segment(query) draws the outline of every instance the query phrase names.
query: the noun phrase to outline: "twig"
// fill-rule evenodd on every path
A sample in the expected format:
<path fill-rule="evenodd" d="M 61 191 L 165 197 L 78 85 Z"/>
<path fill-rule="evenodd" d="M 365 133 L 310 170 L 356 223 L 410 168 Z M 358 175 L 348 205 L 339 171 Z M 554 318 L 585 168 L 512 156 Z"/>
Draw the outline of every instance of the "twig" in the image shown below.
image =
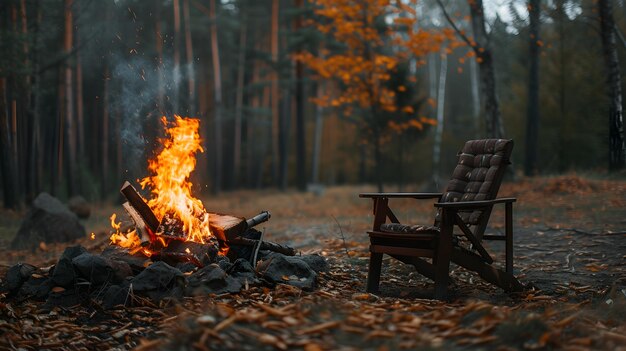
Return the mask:
<path fill-rule="evenodd" d="M 134 300 L 133 286 L 131 282 L 125 298 L 124 305 L 124 306 L 128 306 L 127 304 L 129 296 L 131 296 L 131 300 Z"/>
<path fill-rule="evenodd" d="M 265 232 L 265 227 L 264 227 L 258 240 L 258 243 L 255 245 L 252 258 L 252 264 L 253 268 L 256 268 L 257 256 L 260 249 L 261 245 L 263 241 L 263 237 Z"/>
<path fill-rule="evenodd" d="M 340 236 L 343 242 L 343 247 L 345 252 L 349 259 L 351 257 L 348 250 L 347 245 L 344 234 L 342 228 L 340 224 L 334 215 L 331 215 L 331 216 L 337 224 L 340 231 Z"/>

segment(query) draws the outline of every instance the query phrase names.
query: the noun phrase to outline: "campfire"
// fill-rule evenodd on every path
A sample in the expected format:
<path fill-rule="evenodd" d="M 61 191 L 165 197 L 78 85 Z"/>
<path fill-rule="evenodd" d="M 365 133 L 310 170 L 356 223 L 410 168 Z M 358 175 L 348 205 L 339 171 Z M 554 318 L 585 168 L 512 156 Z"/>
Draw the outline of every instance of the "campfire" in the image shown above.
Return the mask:
<path fill-rule="evenodd" d="M 139 183 L 143 189 L 149 188 L 151 197 L 147 202 L 128 181 L 122 186 L 121 191 L 127 201 L 122 206 L 132 221 L 132 225 L 123 227 L 115 212 L 111 217 L 111 226 L 115 232 L 110 237 L 111 244 L 128 249 L 131 254 L 139 254 L 158 260 L 173 262 L 190 262 L 199 267 L 214 261 L 217 255 L 227 256 L 231 245 L 254 246 L 256 250 L 265 249 L 279 252 L 288 255 L 294 255 L 296 250 L 273 243 L 248 238 L 243 235 L 248 229 L 268 220 L 271 216 L 267 210 L 248 220 L 235 216 L 208 212 L 200 199 L 193 196 L 192 191 L 193 185 L 189 178 L 196 166 L 196 154 L 203 151 L 199 131 L 199 120 L 175 116 L 174 122 L 168 122 L 164 116 L 161 120 L 165 129 L 165 137 L 158 140 L 163 148 L 149 163 L 150 176 L 141 179 Z M 231 253 L 231 258 L 237 256 Z"/>
<path fill-rule="evenodd" d="M 263 233 L 253 227 L 270 219 L 270 212 L 264 211 L 249 219 L 236 216 L 209 212 L 200 200 L 192 194 L 193 185 L 189 179 L 196 165 L 195 154 L 202 151 L 198 120 L 176 116 L 173 122 L 162 119 L 166 137 L 159 139 L 163 149 L 149 163 L 150 176 L 139 181 L 140 187 L 150 191 L 145 199 L 130 182 L 125 182 L 120 191 L 127 201 L 123 205 L 129 220 L 121 220 L 122 216 L 114 214 L 110 218 L 113 232 L 110 236 L 110 245 L 101 252 L 91 252 L 79 245 L 66 248 L 55 265 L 41 268 L 20 262 L 10 268 L 0 286 L 0 293 L 6 292 L 10 298 L 21 300 L 30 299 L 45 301 L 44 308 L 98 303 L 107 308 L 123 305 L 143 304 L 144 298 L 156 301 L 185 296 L 236 293 L 251 286 L 285 284 L 308 290 L 315 288 L 318 272 L 327 270 L 328 266 L 324 258 L 317 255 L 296 255 L 293 248 L 263 240 Z"/>

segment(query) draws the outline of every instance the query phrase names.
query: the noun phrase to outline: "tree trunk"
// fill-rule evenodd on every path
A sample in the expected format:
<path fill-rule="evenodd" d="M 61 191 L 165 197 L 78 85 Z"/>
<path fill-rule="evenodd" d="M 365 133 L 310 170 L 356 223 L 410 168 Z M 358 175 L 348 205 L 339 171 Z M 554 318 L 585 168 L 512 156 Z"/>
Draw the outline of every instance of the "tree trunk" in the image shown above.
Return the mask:
<path fill-rule="evenodd" d="M 41 169 L 40 165 L 43 159 L 43 155 L 40 151 L 40 107 L 41 98 L 40 91 L 40 87 L 41 77 L 36 74 L 32 76 L 30 93 L 31 95 L 29 108 L 30 112 L 32 129 L 28 131 L 30 134 L 28 150 L 28 167 L 26 171 L 27 183 L 27 201 L 30 203 L 38 193 L 41 187 L 40 176 Z M 40 2 L 36 3 L 36 19 L 33 31 L 33 48 L 39 47 L 40 31 L 41 27 L 42 11 Z M 33 71 L 38 72 L 40 67 L 39 60 L 39 50 L 34 49 L 33 52 Z"/>
<path fill-rule="evenodd" d="M 381 143 L 381 139 L 380 135 L 378 131 L 374 131 L 374 144 L 375 168 L 377 188 L 378 192 L 383 192 L 384 190 L 383 186 L 382 169 L 382 156 Z"/>
<path fill-rule="evenodd" d="M 109 78 L 109 71 L 108 66 L 105 65 L 104 84 L 103 88 L 102 113 L 102 123 L 101 150 L 102 154 L 101 159 L 101 198 L 105 199 L 108 194 L 108 185 L 109 163 Z"/>
<path fill-rule="evenodd" d="M 437 125 L 435 130 L 435 134 L 433 148 L 433 158 L 432 162 L 433 166 L 432 182 L 438 191 L 441 178 L 441 154 L 442 138 L 444 123 L 444 115 L 447 72 L 447 55 L 443 51 L 441 55 L 440 66 L 437 99 Z"/>
<path fill-rule="evenodd" d="M 296 76 L 296 90 L 295 94 L 296 114 L 296 150 L 297 155 L 296 159 L 297 165 L 297 184 L 300 191 L 306 191 L 306 151 L 305 114 L 304 81 L 304 69 L 303 64 L 300 60 L 296 60 L 295 64 Z M 302 15 L 297 15 L 295 22 L 294 31 L 297 32 L 302 28 Z M 295 5 L 299 11 L 303 5 L 303 0 L 296 0 Z M 301 44 L 297 51 L 301 51 L 302 49 Z"/>
<path fill-rule="evenodd" d="M 221 69 L 219 56 L 218 33 L 217 28 L 216 5 L 216 0 L 211 0 L 210 3 L 211 35 L 211 48 L 213 67 L 214 93 L 214 141 L 215 145 L 214 154 L 215 162 L 214 167 L 214 174 L 213 191 L 218 194 L 221 190 L 222 184 L 221 174 L 222 176 L 222 115 L 222 92 Z"/>
<path fill-rule="evenodd" d="M 248 187 L 253 188 L 255 185 L 255 179 L 256 162 L 258 162 L 257 152 L 259 143 L 256 139 L 255 141 L 253 132 L 255 131 L 254 124 L 256 111 L 259 106 L 260 97 L 258 91 L 252 91 L 250 99 L 251 109 L 252 111 L 246 119 L 246 140 L 247 148 L 246 165 L 247 175 L 246 182 Z M 254 63 L 252 69 L 252 83 L 255 84 L 259 81 L 259 68 L 257 63 Z"/>
<path fill-rule="evenodd" d="M 69 63 L 66 63 L 65 69 L 64 82 L 65 95 L 64 108 L 64 112 L 66 120 L 66 130 L 68 157 L 67 161 L 68 171 L 66 176 L 68 187 L 68 195 L 75 195 L 78 191 L 76 175 L 76 127 L 74 119 L 73 75 L 73 70 Z M 63 48 L 66 55 L 71 54 L 73 47 L 73 16 L 72 12 L 73 0 L 65 0 L 64 4 L 65 8 L 64 10 L 65 26 L 64 43 Z"/>
<path fill-rule="evenodd" d="M 601 36 L 605 66 L 607 86 L 610 100 L 609 103 L 609 171 L 617 171 L 623 169 L 626 161 L 626 153 L 624 139 L 622 104 L 621 79 L 618 54 L 616 48 L 615 24 L 613 19 L 612 8 L 610 0 L 598 0 L 598 7 L 600 18 Z"/>
<path fill-rule="evenodd" d="M 496 93 L 496 85 L 493 58 L 486 31 L 483 4 L 483 0 L 468 0 L 475 43 L 474 47 L 479 65 L 483 99 L 486 123 L 486 129 L 487 137 L 496 138 L 504 138 L 504 128 L 500 111 L 499 104 Z"/>
<path fill-rule="evenodd" d="M 165 115 L 166 111 L 165 102 L 165 85 L 164 81 L 163 58 L 163 39 L 161 31 L 161 6 L 159 1 L 155 2 L 155 11 L 155 46 L 157 55 L 156 60 L 157 84 L 157 109 L 160 115 Z"/>
<path fill-rule="evenodd" d="M 0 78 L 0 165 L 2 173 L 4 202 L 4 208 L 15 209 L 19 206 L 18 205 L 16 190 L 17 181 L 14 176 L 13 167 L 14 161 L 11 156 L 11 145 L 9 133 L 9 123 L 8 108 L 6 98 L 6 78 Z"/>
<path fill-rule="evenodd" d="M 27 201 L 30 202 L 33 197 L 34 170 L 31 166 L 32 145 L 32 141 L 34 137 L 34 117 L 32 101 L 32 83 L 33 77 L 29 74 L 24 74 L 22 95 L 23 117 L 23 123 L 20 129 L 20 151 L 22 167 L 19 168 L 22 173 L 22 184 Z M 28 22 L 27 15 L 26 0 L 20 0 L 20 7 L 19 11 L 21 20 L 21 33 L 24 38 L 28 38 Z M 30 41 L 23 39 L 22 51 L 24 58 L 24 63 L 26 67 L 31 67 L 30 56 L 30 50 L 29 45 Z M 36 41 L 37 33 L 33 33 L 33 37 Z"/>
<path fill-rule="evenodd" d="M 478 65 L 475 59 L 470 59 L 470 76 L 471 84 L 472 106 L 472 114 L 474 125 L 474 137 L 478 138 L 481 134 L 481 120 L 480 115 L 481 105 L 480 107 L 479 80 Z"/>
<path fill-rule="evenodd" d="M 243 104 L 246 56 L 247 38 L 247 19 L 245 1 L 243 1 L 241 5 L 241 24 L 239 42 L 238 64 L 237 73 L 237 81 L 234 128 L 233 159 L 233 185 L 236 189 L 240 183 L 241 153 L 242 125 Z"/>
<path fill-rule="evenodd" d="M 183 13 L 185 36 L 185 45 L 187 61 L 187 72 L 188 94 L 188 107 L 189 115 L 194 117 L 197 112 L 196 107 L 195 77 L 194 70 L 194 60 L 191 31 L 191 25 L 189 9 L 189 0 L 183 0 Z"/>
<path fill-rule="evenodd" d="M 271 41 L 270 45 L 271 49 L 271 58 L 273 63 L 271 81 L 271 100 L 272 122 L 272 131 L 271 140 L 272 144 L 273 174 L 274 180 L 280 187 L 279 170 L 279 122 L 280 118 L 279 103 L 279 79 L 277 69 L 278 69 L 277 65 L 279 50 L 278 34 L 279 26 L 279 0 L 272 0 L 271 31 Z"/>
<path fill-rule="evenodd" d="M 428 79 L 429 87 L 429 95 L 428 95 L 430 99 L 435 100 L 437 95 L 437 78 L 438 80 L 436 66 L 437 61 L 436 58 L 436 54 L 429 54 L 427 57 Z"/>
<path fill-rule="evenodd" d="M 173 110 L 173 114 L 181 114 L 179 110 L 180 106 L 180 82 L 181 78 L 180 65 L 180 48 L 181 44 L 180 23 L 180 7 L 179 0 L 173 0 L 174 32 L 174 41 L 173 56 L 174 66 L 172 70 L 173 78 L 172 76 L 173 90 L 170 94 L 172 102 Z"/>
<path fill-rule="evenodd" d="M 279 135 L 279 152 L 280 156 L 279 181 L 279 186 L 281 190 L 286 190 L 288 186 L 288 168 L 289 132 L 291 128 L 291 119 L 292 115 L 291 106 L 292 108 L 290 93 L 288 88 L 285 88 L 282 95 L 281 108 Z M 291 80 L 292 76 L 287 79 Z"/>
<path fill-rule="evenodd" d="M 539 122 L 540 115 L 539 114 L 539 50 L 540 10 L 541 0 L 528 0 L 529 18 L 529 68 L 527 114 L 525 152 L 524 172 L 526 176 L 536 175 L 537 170 L 537 156 L 538 144 Z"/>
<path fill-rule="evenodd" d="M 316 104 L 314 139 L 313 151 L 312 160 L 312 173 L 311 182 L 315 184 L 319 182 L 319 170 L 320 158 L 322 139 L 323 130 L 324 114 L 324 108 L 318 104 Z M 323 87 L 322 83 L 318 81 L 317 84 L 317 90 L 316 94 L 317 98 L 321 98 L 323 94 Z"/>
<path fill-rule="evenodd" d="M 82 65 L 80 51 L 76 52 L 76 111 L 77 145 L 77 149 L 78 161 L 82 164 L 85 154 L 84 118 L 83 83 L 83 78 Z M 79 30 L 77 30 L 75 38 L 76 46 L 79 47 L 81 46 L 79 34 Z"/>

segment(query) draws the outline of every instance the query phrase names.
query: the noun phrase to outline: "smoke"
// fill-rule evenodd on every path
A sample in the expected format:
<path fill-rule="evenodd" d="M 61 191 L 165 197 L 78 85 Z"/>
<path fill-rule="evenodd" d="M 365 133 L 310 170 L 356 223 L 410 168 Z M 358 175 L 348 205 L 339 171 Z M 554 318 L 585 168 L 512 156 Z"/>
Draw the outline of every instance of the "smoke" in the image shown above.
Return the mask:
<path fill-rule="evenodd" d="M 139 56 L 129 57 L 112 56 L 112 62 L 116 62 L 111 72 L 111 119 L 118 118 L 120 125 L 120 136 L 122 144 L 122 164 L 130 177 L 145 176 L 146 157 L 150 157 L 147 151 L 152 150 L 154 145 L 150 145 L 154 138 L 161 130 L 160 116 L 166 116 L 171 118 L 177 108 L 178 95 L 182 82 L 181 71 L 185 71 L 186 67 L 176 67 L 169 61 L 164 61 L 160 67 L 153 61 Z"/>

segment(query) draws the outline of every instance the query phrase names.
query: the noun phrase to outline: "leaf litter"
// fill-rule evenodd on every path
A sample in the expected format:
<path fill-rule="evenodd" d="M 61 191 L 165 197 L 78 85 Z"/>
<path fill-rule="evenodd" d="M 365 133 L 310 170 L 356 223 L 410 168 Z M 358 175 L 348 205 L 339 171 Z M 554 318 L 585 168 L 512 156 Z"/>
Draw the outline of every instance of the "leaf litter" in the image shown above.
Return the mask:
<path fill-rule="evenodd" d="M 616 349 L 626 347 L 626 277 L 624 234 L 625 222 L 616 213 L 626 214 L 624 208 L 601 211 L 601 203 L 620 203 L 626 196 L 626 181 L 591 180 L 570 175 L 576 180 L 526 179 L 503 186 L 502 194 L 517 196 L 515 237 L 516 275 L 532 288 L 520 295 L 509 295 L 462 269 L 452 266 L 451 275 L 455 282 L 449 301 L 430 300 L 433 284 L 395 260 L 385 259 L 380 295 L 364 293 L 368 260 L 366 231 L 371 224 L 371 203 L 356 198 L 356 193 L 372 189 L 361 187 L 330 188 L 323 197 L 295 193 L 277 194 L 235 193 L 227 197 L 207 200 L 207 207 L 216 207 L 225 212 L 234 209 L 252 212 L 259 207 L 277 209 L 279 219 L 268 225 L 268 240 L 285 241 L 300 247 L 303 252 L 321 254 L 330 262 L 330 272 L 320 273 L 317 290 L 308 293 L 292 286 L 279 284 L 274 288 L 250 287 L 240 293 L 192 297 L 155 303 L 135 296 L 130 307 L 106 310 L 92 301 L 75 307 L 42 309 L 42 303 L 14 301 L 0 294 L 0 348 L 33 350 L 46 349 L 155 349 L 210 350 L 214 349 L 273 350 L 301 349 L 306 350 L 384 350 L 426 348 L 439 349 L 464 349 L 470 347 L 497 349 Z M 433 205 L 409 203 L 400 205 L 397 215 L 402 220 L 429 220 Z M 7 252 L 0 270 L 2 276 L 17 257 L 42 266 L 48 256 L 25 252 Z M 502 247 L 497 243 L 487 249 L 502 261 Z M 101 250 L 107 243 L 91 241 L 93 251 Z M 60 252 L 62 246 L 48 245 L 45 252 Z M 568 206 L 585 211 L 562 211 Z"/>

